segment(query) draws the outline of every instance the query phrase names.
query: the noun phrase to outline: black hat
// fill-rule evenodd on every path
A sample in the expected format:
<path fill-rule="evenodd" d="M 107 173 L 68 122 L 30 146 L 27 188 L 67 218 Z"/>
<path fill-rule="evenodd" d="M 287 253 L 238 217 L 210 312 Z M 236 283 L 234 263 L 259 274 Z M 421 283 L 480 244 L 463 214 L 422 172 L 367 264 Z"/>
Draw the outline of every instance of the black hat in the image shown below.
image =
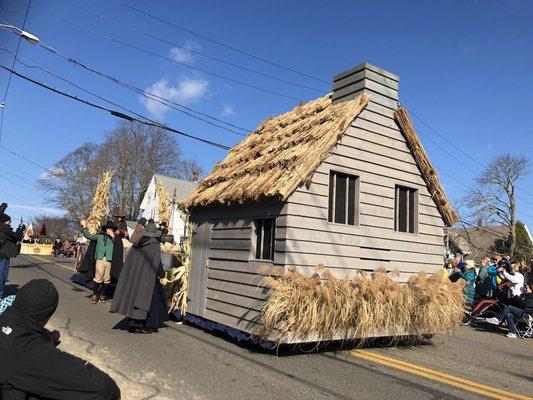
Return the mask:
<path fill-rule="evenodd" d="M 46 279 L 33 279 L 21 287 L 17 294 L 13 303 L 13 306 L 35 322 L 39 323 L 47 320 L 52 316 L 56 309 L 59 301 L 59 295 L 54 285 Z"/>
<path fill-rule="evenodd" d="M 147 219 L 143 217 L 141 217 L 138 221 L 138 223 L 144 226 L 145 224 L 146 226 L 147 220 Z"/>
<path fill-rule="evenodd" d="M 105 225 L 102 228 L 104 231 L 108 229 L 116 230 L 117 228 L 116 224 L 112 221 L 107 221 Z"/>
<path fill-rule="evenodd" d="M 143 231 L 143 236 L 158 238 L 162 235 L 162 232 L 161 231 L 157 229 L 156 225 L 153 223 L 147 223 Z"/>
<path fill-rule="evenodd" d="M 0 217 L 0 223 L 4 223 L 12 220 L 10 216 L 6 214 L 1 214 Z"/>

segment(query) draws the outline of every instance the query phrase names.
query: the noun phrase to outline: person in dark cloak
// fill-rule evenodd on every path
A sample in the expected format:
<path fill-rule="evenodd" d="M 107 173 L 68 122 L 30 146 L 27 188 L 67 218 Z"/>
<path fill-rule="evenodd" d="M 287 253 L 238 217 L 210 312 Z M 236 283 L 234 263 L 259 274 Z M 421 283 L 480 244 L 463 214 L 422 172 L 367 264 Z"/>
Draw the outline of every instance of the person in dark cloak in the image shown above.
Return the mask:
<path fill-rule="evenodd" d="M 117 229 L 115 232 L 115 237 L 113 249 L 113 258 L 111 262 L 111 272 L 110 270 L 111 278 L 111 283 L 116 284 L 120 277 L 123 266 L 124 260 L 124 248 L 122 239 L 120 236 L 120 229 L 117 225 Z"/>
<path fill-rule="evenodd" d="M 164 277 L 161 259 L 161 250 L 158 238 L 161 234 L 154 223 L 148 223 L 144 229 L 142 238 L 129 250 L 120 279 L 117 285 L 114 297 L 109 312 L 122 314 L 128 318 L 128 332 L 133 333 L 150 333 L 155 332 L 169 319 L 168 315 L 164 289 L 159 280 Z"/>
<path fill-rule="evenodd" d="M 134 230 L 130 239 L 130 241 L 134 244 L 138 242 L 142 237 L 142 233 L 147 222 L 146 218 L 142 217 L 143 218 L 140 218 Z"/>
<path fill-rule="evenodd" d="M 12 304 L 0 317 L 0 389 L 0 400 L 42 400 L 65 399 L 88 400 L 120 400 L 120 390 L 113 379 L 87 361 L 58 349 L 60 335 L 58 331 L 51 332 L 44 327 L 55 312 L 59 302 L 59 294 L 53 284 L 45 279 L 34 279 L 22 286 L 18 292 Z"/>
<path fill-rule="evenodd" d="M 116 235 L 121 237 L 122 238 L 127 238 L 128 236 L 128 231 L 127 224 L 125 218 L 125 216 L 121 213 L 114 216 L 114 222 L 118 229 L 118 231 Z"/>

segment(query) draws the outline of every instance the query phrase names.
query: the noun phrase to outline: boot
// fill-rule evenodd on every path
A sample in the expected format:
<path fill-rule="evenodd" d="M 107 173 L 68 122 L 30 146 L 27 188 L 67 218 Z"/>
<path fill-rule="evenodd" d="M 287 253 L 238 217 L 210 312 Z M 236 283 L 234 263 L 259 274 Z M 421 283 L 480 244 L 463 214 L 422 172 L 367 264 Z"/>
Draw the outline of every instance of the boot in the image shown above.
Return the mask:
<path fill-rule="evenodd" d="M 102 303 L 108 302 L 107 301 L 108 299 L 106 295 L 107 284 L 102 283 L 100 287 L 100 292 L 99 299 L 98 301 Z"/>
<path fill-rule="evenodd" d="M 89 298 L 89 302 L 92 304 L 94 304 L 98 303 L 100 296 L 99 291 L 100 293 L 100 288 L 101 284 L 94 282 L 93 283 L 93 295 Z"/>

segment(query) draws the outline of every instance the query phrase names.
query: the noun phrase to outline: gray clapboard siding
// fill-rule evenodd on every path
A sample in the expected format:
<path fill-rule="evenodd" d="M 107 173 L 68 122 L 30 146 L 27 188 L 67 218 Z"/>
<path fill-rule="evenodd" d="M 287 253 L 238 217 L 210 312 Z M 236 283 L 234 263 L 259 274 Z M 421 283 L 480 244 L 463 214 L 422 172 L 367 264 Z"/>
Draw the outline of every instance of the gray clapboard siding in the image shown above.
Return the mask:
<path fill-rule="evenodd" d="M 246 307 L 256 311 L 261 311 L 265 303 L 265 301 L 252 298 L 236 294 L 220 291 L 212 289 L 207 289 L 207 298 L 210 299 L 236 305 L 241 305 L 242 307 Z"/>
<path fill-rule="evenodd" d="M 230 229 L 221 229 L 213 230 L 211 236 L 213 240 L 226 239 L 232 240 L 243 239 L 250 239 L 252 232 L 251 228 L 247 228 L 237 229 L 232 228 Z"/>
<path fill-rule="evenodd" d="M 367 105 L 365 109 L 373 112 L 382 116 L 388 117 L 394 120 L 395 110 L 388 107 L 385 107 L 376 103 L 371 101 Z"/>
<path fill-rule="evenodd" d="M 253 273 L 249 273 L 234 271 L 223 270 L 215 269 L 210 267 L 208 273 L 208 279 L 214 279 L 223 280 L 252 286 L 261 287 L 265 286 L 263 285 L 264 276 L 258 275 Z"/>
<path fill-rule="evenodd" d="M 235 328 L 247 332 L 253 332 L 258 326 L 257 322 L 253 321 L 249 321 L 243 320 L 237 317 L 232 316 L 228 314 L 219 312 L 214 310 L 207 309 L 205 314 L 205 318 L 209 320 L 213 321 Z"/>
<path fill-rule="evenodd" d="M 206 309 L 224 313 L 235 317 L 241 320 L 254 322 L 259 320 L 260 316 L 260 312 L 249 308 L 243 305 L 243 306 L 228 303 L 212 299 L 208 297 L 206 303 Z"/>
<path fill-rule="evenodd" d="M 244 272 L 252 274 L 257 274 L 261 275 L 266 274 L 271 274 L 274 269 L 277 265 L 260 261 L 243 261 L 237 262 L 224 260 L 212 259 L 209 262 L 209 268 L 214 269 L 231 271 L 240 272 Z"/>
<path fill-rule="evenodd" d="M 372 153 L 358 149 L 348 148 L 341 144 L 332 149 L 331 154 L 355 160 L 361 160 L 366 161 L 373 165 L 383 166 L 389 168 L 408 173 L 418 176 L 420 173 L 417 165 L 413 162 L 407 162 L 399 160 L 377 153 Z M 332 156 L 332 162 L 335 162 Z"/>
<path fill-rule="evenodd" d="M 207 283 L 207 289 L 211 289 L 240 295 L 261 300 L 265 300 L 268 295 L 268 289 L 263 287 L 243 284 L 221 280 L 213 278 L 208 278 Z"/>
<path fill-rule="evenodd" d="M 404 145 L 407 146 L 404 141 L 402 133 L 397 129 L 390 128 L 362 118 L 357 118 L 352 124 L 350 129 L 356 129 L 360 128 L 369 132 L 373 132 L 386 137 L 393 139 L 398 142 L 400 142 L 398 145 L 402 147 L 401 142 L 404 142 Z"/>
<path fill-rule="evenodd" d="M 251 241 L 250 237 L 246 238 L 230 238 L 232 237 L 224 238 L 215 238 L 211 237 L 211 250 L 230 250 L 245 251 L 250 252 L 251 245 Z"/>

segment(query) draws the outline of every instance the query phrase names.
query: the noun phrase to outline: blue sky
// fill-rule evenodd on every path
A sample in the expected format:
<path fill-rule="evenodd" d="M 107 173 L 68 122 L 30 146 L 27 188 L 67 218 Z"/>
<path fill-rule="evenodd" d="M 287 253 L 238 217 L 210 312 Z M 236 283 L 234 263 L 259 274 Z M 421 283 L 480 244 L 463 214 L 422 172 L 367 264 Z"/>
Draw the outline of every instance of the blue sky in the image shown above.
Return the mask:
<path fill-rule="evenodd" d="M 246 1 L 236 2 L 208 1 L 186 2 L 152 1 L 123 0 L 127 3 L 206 36 L 329 82 L 333 75 L 366 61 L 400 75 L 400 101 L 448 140 L 482 163 L 503 152 L 531 155 L 533 151 L 533 103 L 530 98 L 533 91 L 533 3 L 529 1 L 455 1 L 439 2 L 417 1 L 330 1 Z M 252 129 L 263 119 L 291 109 L 298 101 L 245 87 L 148 55 L 105 38 L 111 37 L 194 66 L 298 99 L 311 100 L 330 90 L 330 84 L 313 80 L 256 60 L 134 12 L 119 1 L 43 0 L 33 0 L 25 29 L 59 51 L 101 71 L 239 126 Z M 108 114 L 65 99 L 13 77 L 5 109 L 2 143 L 43 165 L 50 166 L 68 152 L 87 141 L 102 141 L 103 133 L 116 127 L 117 120 Z M 19 54 L 22 61 L 41 66 L 138 113 L 159 119 L 176 128 L 228 145 L 238 143 L 239 137 L 153 103 L 142 101 L 138 95 L 68 63 L 38 47 L 23 41 Z M 0 150 L 0 176 L 1 198 L 11 203 L 10 213 L 16 218 L 39 212 L 25 206 L 50 207 L 31 182 L 43 170 Z M 465 188 L 452 177 L 469 186 L 475 174 L 455 159 L 460 160 L 476 172 L 482 168 L 415 119 L 422 141 L 440 173 L 449 196 L 454 200 L 463 196 Z M 112 23 L 111 19 L 190 49 L 318 90 L 314 91 L 264 78 L 173 47 L 118 24 Z M 183 156 L 196 159 L 208 170 L 225 155 L 224 151 L 180 137 Z M 520 184 L 523 191 L 519 192 L 519 217 L 533 228 L 533 173 Z M 21 26 L 24 17 L 26 0 L 0 0 L 0 20 Z M 18 71 L 90 100 L 99 101 L 40 71 L 17 65 Z M 17 36 L 1 29 L 0 47 L 16 50 Z M 7 72 L 0 71 L 0 93 L 3 97 L 8 76 Z M 12 57 L 0 51 L 0 63 L 11 67 Z"/>

